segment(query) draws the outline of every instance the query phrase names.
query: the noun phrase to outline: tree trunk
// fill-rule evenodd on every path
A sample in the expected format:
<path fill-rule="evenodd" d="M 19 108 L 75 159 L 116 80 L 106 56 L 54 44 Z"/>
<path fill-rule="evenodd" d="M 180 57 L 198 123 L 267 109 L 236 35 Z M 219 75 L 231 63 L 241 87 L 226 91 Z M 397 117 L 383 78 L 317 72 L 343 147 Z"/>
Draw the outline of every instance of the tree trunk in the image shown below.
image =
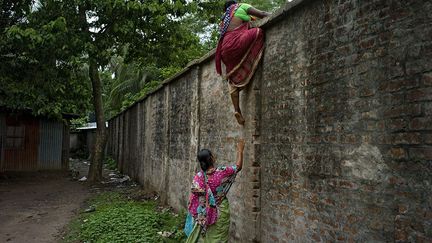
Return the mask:
<path fill-rule="evenodd" d="M 62 161 L 61 166 L 63 171 L 68 171 L 69 169 L 70 148 L 70 122 L 69 120 L 65 120 L 63 124 L 63 132 L 62 151 Z"/>
<path fill-rule="evenodd" d="M 102 177 L 102 168 L 104 160 L 106 143 L 107 139 L 107 129 L 105 124 L 105 120 L 103 108 L 102 95 L 102 86 L 98 70 L 96 61 L 90 57 L 89 60 L 89 74 L 92 85 L 93 93 L 93 101 L 96 118 L 97 127 L 96 132 L 96 137 L 94 147 L 92 151 L 91 150 L 92 156 L 88 177 L 89 182 L 97 182 L 101 181 Z"/>

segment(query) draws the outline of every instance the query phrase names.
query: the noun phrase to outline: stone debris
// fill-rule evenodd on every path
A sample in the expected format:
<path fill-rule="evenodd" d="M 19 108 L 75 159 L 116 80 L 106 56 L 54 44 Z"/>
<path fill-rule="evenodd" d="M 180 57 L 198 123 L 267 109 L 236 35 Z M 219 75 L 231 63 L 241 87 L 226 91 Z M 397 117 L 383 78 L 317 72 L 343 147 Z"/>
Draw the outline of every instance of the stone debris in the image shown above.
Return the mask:
<path fill-rule="evenodd" d="M 84 213 L 88 213 L 96 211 L 96 208 L 94 206 L 90 206 L 90 207 L 84 210 Z"/>
<path fill-rule="evenodd" d="M 125 175 L 119 174 L 113 172 L 109 174 L 109 180 L 107 181 L 103 181 L 102 184 L 123 184 L 131 181 L 131 178 L 129 176 Z"/>
<path fill-rule="evenodd" d="M 164 232 L 161 231 L 159 232 L 158 233 L 158 234 L 165 238 L 168 238 L 172 236 L 173 234 L 173 232 L 163 231 Z"/>

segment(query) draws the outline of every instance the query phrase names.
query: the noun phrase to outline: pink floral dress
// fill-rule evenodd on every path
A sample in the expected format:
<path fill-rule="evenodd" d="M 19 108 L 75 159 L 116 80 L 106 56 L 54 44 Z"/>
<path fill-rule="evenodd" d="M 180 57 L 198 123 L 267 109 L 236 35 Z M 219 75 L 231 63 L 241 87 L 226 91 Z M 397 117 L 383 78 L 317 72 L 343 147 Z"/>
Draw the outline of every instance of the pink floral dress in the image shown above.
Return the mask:
<path fill-rule="evenodd" d="M 201 226 L 205 232 L 207 226 L 214 224 L 218 218 L 218 209 L 217 207 L 225 197 L 235 178 L 237 170 L 237 166 L 221 166 L 214 169 L 210 170 L 205 173 L 201 171 L 196 174 L 193 180 L 188 209 L 194 220 Z"/>

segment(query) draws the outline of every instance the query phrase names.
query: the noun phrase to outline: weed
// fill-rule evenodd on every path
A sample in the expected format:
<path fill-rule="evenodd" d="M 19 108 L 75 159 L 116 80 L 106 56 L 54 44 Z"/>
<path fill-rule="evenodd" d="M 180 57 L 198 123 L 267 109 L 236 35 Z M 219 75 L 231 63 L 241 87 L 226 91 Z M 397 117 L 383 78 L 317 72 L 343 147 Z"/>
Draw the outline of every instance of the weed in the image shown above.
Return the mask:
<path fill-rule="evenodd" d="M 110 170 L 115 170 L 117 167 L 117 162 L 112 158 L 107 156 L 105 160 L 106 167 Z"/>
<path fill-rule="evenodd" d="M 157 204 L 153 201 L 139 202 L 128 200 L 122 195 L 116 192 L 105 192 L 89 200 L 89 206 L 97 209 L 93 212 L 87 213 L 82 212 L 79 218 L 70 223 L 68 234 L 64 237 L 64 242 L 165 242 L 169 243 L 174 242 L 183 242 L 185 237 L 182 231 L 182 224 L 185 219 L 165 210 L 157 211 Z M 163 237 L 157 232 L 166 232 L 172 232 L 171 237 Z"/>

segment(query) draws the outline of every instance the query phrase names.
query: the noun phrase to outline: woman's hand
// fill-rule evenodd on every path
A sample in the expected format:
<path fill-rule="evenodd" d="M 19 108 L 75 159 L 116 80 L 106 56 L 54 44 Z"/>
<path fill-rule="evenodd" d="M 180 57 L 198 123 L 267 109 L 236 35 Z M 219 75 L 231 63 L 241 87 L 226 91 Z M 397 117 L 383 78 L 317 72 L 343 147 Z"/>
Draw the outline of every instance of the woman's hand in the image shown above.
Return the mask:
<path fill-rule="evenodd" d="M 248 9 L 247 13 L 250 15 L 255 16 L 261 19 L 267 17 L 271 15 L 271 13 L 259 10 L 255 8 L 252 7 Z"/>

